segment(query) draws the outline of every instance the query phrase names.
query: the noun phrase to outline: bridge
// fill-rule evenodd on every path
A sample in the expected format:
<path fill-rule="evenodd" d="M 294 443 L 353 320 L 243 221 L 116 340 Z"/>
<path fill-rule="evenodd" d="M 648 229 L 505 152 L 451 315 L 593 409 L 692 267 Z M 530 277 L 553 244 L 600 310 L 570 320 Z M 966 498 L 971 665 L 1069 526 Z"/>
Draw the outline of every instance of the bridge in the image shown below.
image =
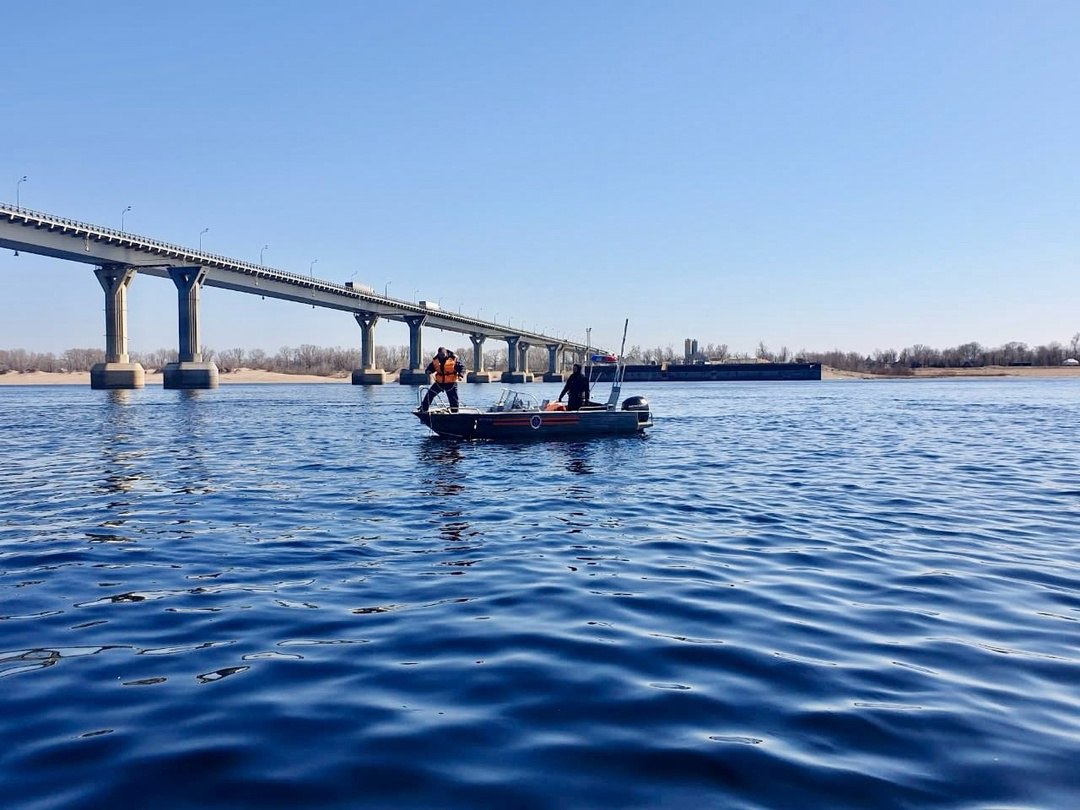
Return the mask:
<path fill-rule="evenodd" d="M 433 304 L 409 302 L 378 294 L 370 288 L 334 283 L 111 229 L 0 203 L 0 247 L 91 265 L 105 295 L 106 361 L 91 369 L 92 388 L 142 388 L 145 372 L 128 354 L 127 291 L 136 274 L 172 279 L 178 292 L 179 360 L 166 366 L 163 373 L 164 388 L 216 388 L 219 369 L 211 362 L 205 362 L 201 353 L 199 301 L 203 285 L 351 313 L 361 330 L 361 367 L 351 374 L 355 385 L 383 384 L 390 378 L 386 370 L 374 367 L 375 327 L 380 319 L 405 322 L 410 331 L 409 368 L 400 370 L 398 381 L 403 384 L 429 384 L 421 331 L 424 326 L 468 335 L 473 347 L 473 362 L 467 379 L 471 382 L 530 382 L 535 376 L 528 371 L 527 352 L 531 346 L 546 346 L 549 360 L 544 381 L 561 381 L 560 357 L 565 351 L 580 355 L 596 348 L 535 332 L 526 331 L 440 309 Z M 483 345 L 489 337 L 505 341 L 508 347 L 508 370 L 500 374 L 484 370 Z"/>

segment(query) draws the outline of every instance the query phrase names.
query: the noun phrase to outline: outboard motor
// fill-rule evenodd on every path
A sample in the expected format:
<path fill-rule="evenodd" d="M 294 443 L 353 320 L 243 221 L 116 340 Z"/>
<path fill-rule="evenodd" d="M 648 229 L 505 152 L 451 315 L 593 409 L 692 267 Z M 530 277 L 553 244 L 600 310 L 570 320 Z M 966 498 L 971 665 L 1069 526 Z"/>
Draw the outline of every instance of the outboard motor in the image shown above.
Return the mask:
<path fill-rule="evenodd" d="M 621 408 L 625 411 L 632 411 L 637 413 L 637 423 L 647 425 L 651 424 L 651 419 L 650 406 L 648 400 L 642 396 L 633 396 L 625 399 L 622 403 Z"/>

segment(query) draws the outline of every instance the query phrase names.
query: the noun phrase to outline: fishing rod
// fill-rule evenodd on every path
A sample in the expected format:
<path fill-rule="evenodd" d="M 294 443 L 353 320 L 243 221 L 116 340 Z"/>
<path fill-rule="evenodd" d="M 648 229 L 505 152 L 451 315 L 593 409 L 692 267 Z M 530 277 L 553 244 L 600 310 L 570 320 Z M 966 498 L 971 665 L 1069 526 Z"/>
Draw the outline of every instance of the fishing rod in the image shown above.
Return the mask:
<path fill-rule="evenodd" d="M 625 345 L 628 329 L 628 317 L 624 322 L 624 329 L 618 355 L 616 359 L 616 366 L 612 380 L 612 386 L 607 405 L 611 406 L 616 402 L 621 391 L 621 386 L 625 373 Z M 586 353 L 586 377 L 591 391 L 594 384 L 600 382 L 600 371 L 595 381 L 592 377 L 593 363 L 593 356 L 591 348 L 591 328 L 587 328 Z"/>
<path fill-rule="evenodd" d="M 616 369 L 608 402 L 609 407 L 614 406 L 621 391 L 621 387 L 625 370 L 625 344 L 628 328 L 628 318 L 624 320 L 624 329 L 618 357 Z"/>

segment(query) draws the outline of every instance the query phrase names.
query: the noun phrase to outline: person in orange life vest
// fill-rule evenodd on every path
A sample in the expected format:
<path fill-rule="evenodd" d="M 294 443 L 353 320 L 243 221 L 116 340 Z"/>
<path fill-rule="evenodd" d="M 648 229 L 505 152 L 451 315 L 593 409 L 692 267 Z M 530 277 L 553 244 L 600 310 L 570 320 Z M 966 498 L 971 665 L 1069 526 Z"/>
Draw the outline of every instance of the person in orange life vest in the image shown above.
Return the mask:
<path fill-rule="evenodd" d="M 465 366 L 452 352 L 443 347 L 439 347 L 436 354 L 426 368 L 426 373 L 435 375 L 435 380 L 424 397 L 420 410 L 427 411 L 435 397 L 441 392 L 445 392 L 449 401 L 451 411 L 456 412 L 459 406 L 459 401 L 457 389 L 457 380 L 465 376 Z"/>
<path fill-rule="evenodd" d="M 572 411 L 580 410 L 589 397 L 589 383 L 582 371 L 581 365 L 574 363 L 573 372 L 568 378 L 558 398 L 559 402 L 568 394 L 567 410 Z"/>

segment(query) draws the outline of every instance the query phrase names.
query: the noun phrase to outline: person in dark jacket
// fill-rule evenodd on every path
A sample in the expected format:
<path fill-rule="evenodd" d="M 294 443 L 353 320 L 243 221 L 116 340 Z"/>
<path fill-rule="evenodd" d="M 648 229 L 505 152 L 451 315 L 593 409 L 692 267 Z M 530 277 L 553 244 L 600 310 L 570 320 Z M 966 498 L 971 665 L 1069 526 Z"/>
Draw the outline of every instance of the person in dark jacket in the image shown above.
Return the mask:
<path fill-rule="evenodd" d="M 439 347 L 436 354 L 426 368 L 426 373 L 435 375 L 434 381 L 423 399 L 420 410 L 426 412 L 429 408 L 431 403 L 439 393 L 445 392 L 452 412 L 457 412 L 459 405 L 459 399 L 457 389 L 457 380 L 465 375 L 465 366 L 452 352 L 443 347 Z"/>
<path fill-rule="evenodd" d="M 568 396 L 567 409 L 571 411 L 579 410 L 588 401 L 589 393 L 589 385 L 588 380 L 582 372 L 581 365 L 574 363 L 572 374 L 568 377 L 558 398 L 560 402 L 564 396 Z"/>

